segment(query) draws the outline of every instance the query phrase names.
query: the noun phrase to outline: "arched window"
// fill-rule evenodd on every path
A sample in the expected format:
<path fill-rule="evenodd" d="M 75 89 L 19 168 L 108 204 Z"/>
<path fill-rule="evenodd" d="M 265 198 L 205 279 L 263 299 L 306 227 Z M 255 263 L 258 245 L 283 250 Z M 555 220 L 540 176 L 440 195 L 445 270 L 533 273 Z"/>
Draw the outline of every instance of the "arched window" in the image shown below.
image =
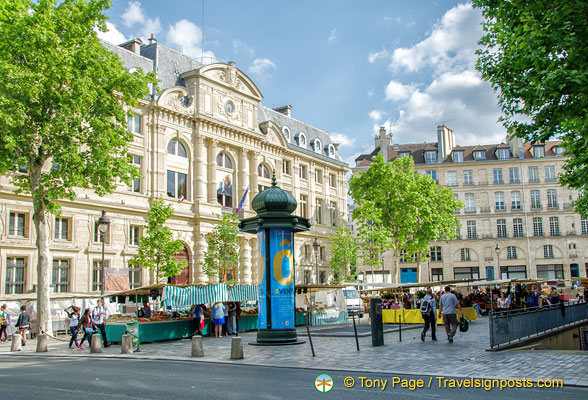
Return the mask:
<path fill-rule="evenodd" d="M 168 144 L 167 149 L 168 154 L 176 155 L 182 157 L 187 157 L 187 153 L 186 149 L 182 143 L 176 139 L 172 139 Z"/>
<path fill-rule="evenodd" d="M 233 207 L 233 188 L 234 176 L 233 163 L 230 157 L 225 152 L 219 152 L 217 156 L 217 199 L 218 203 L 225 207 Z"/>
<path fill-rule="evenodd" d="M 290 142 L 291 138 L 291 134 L 290 130 L 287 126 L 283 126 L 282 128 L 282 132 L 284 135 L 287 141 Z"/>
<path fill-rule="evenodd" d="M 314 151 L 319 154 L 322 153 L 322 145 L 320 140 L 318 139 L 314 139 Z"/>
<path fill-rule="evenodd" d="M 270 179 L 270 173 L 268 168 L 263 164 L 259 164 L 258 167 L 258 176 L 262 178 L 265 178 Z"/>

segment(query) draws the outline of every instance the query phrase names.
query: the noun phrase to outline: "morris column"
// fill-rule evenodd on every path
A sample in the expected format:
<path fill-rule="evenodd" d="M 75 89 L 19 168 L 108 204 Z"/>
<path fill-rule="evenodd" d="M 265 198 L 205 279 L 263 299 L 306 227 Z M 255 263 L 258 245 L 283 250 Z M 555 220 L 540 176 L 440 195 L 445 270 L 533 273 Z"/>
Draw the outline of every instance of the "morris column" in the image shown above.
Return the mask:
<path fill-rule="evenodd" d="M 294 288 L 295 276 L 294 255 L 294 232 L 304 231 L 310 229 L 310 223 L 307 218 L 291 215 L 297 206 L 296 200 L 290 193 L 278 187 L 275 176 L 272 179 L 272 186 L 256 195 L 252 202 L 252 207 L 257 216 L 241 220 L 239 224 L 240 231 L 248 233 L 256 233 L 258 238 L 257 258 L 260 262 L 254 267 L 259 269 L 257 274 L 259 287 L 259 308 L 257 344 L 299 344 L 295 327 L 295 293 Z"/>

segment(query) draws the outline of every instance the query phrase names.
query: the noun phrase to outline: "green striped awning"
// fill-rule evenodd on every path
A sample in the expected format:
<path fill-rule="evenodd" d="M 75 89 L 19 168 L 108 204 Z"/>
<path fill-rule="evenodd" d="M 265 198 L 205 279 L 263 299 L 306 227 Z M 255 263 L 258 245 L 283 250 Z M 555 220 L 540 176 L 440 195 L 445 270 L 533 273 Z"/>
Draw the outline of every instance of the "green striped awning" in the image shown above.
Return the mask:
<path fill-rule="evenodd" d="M 188 311 L 192 305 L 220 302 L 228 300 L 227 289 L 226 284 L 222 283 L 222 284 L 199 286 L 193 286 L 182 288 L 175 286 L 164 286 L 162 294 L 162 301 L 166 309 L 174 311 Z"/>
<path fill-rule="evenodd" d="M 228 290 L 228 301 L 242 302 L 249 301 L 258 301 L 258 285 L 235 285 Z"/>

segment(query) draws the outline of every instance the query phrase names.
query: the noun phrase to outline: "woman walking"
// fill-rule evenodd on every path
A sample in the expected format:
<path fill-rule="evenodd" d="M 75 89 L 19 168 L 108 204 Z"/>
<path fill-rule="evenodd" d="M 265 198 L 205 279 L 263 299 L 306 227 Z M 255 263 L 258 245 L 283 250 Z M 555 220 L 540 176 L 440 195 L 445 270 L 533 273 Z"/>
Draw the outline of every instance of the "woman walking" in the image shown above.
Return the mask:
<path fill-rule="evenodd" d="M 83 343 L 86 338 L 91 347 L 91 339 L 92 335 L 96 330 L 96 326 L 93 321 L 91 315 L 90 310 L 88 307 L 84 312 L 84 313 L 80 320 L 79 324 L 79 328 L 84 329 L 84 335 L 78 347 L 81 350 L 83 350 Z"/>
<path fill-rule="evenodd" d="M 8 338 L 7 333 L 7 328 L 9 320 L 9 316 L 6 310 L 7 306 L 8 305 L 4 304 L 0 307 L 0 340 L 5 342 Z"/>
<path fill-rule="evenodd" d="M 70 320 L 69 328 L 72 336 L 70 340 L 69 347 L 70 349 L 74 348 L 72 346 L 75 341 L 76 348 L 80 348 L 77 337 L 77 332 L 80 320 L 80 308 L 74 305 L 65 310 Z M 72 310 L 70 311 L 67 310 Z"/>
<path fill-rule="evenodd" d="M 26 346 L 26 334 L 30 327 L 30 316 L 26 311 L 26 306 L 22 305 L 20 309 L 21 313 L 18 318 L 17 322 L 15 326 L 22 337 L 22 346 Z"/>
<path fill-rule="evenodd" d="M 225 322 L 224 313 L 224 307 L 221 302 L 217 302 L 213 307 L 211 313 L 211 318 L 213 319 L 214 323 L 215 337 L 220 338 L 222 335 L 222 327 Z"/>

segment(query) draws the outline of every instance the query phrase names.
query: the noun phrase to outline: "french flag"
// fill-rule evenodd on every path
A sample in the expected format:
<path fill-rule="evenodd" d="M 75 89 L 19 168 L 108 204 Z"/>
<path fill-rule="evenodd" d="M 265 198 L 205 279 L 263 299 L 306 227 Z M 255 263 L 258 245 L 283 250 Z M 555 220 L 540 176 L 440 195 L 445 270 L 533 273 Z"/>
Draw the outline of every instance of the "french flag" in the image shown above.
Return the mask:
<path fill-rule="evenodd" d="M 182 195 L 179 196 L 179 201 L 182 202 L 185 200 L 185 197 Z"/>
<path fill-rule="evenodd" d="M 236 214 L 238 214 L 240 209 L 242 209 L 243 205 L 244 205 L 245 199 L 247 195 L 249 190 L 249 186 L 248 186 L 240 202 L 238 207 L 235 211 Z"/>

